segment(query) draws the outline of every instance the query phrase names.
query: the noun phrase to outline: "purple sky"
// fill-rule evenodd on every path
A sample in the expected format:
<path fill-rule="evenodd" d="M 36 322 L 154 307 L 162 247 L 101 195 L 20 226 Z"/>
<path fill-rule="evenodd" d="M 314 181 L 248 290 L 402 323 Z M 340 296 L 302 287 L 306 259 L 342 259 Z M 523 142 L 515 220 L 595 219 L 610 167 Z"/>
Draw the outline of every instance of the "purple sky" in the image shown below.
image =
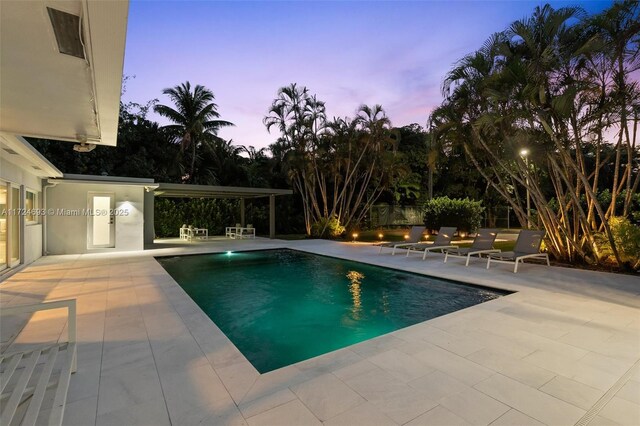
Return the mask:
<path fill-rule="evenodd" d="M 161 103 L 171 103 L 160 91 L 188 80 L 193 84 L 202 84 L 214 92 L 222 119 L 232 122 L 237 126 L 221 130 L 220 136 L 246 146 L 266 147 L 277 138 L 277 134 L 268 134 L 262 122 L 278 88 L 293 82 L 306 86 L 326 103 L 328 116 L 353 116 L 359 104 L 382 104 L 395 127 L 415 123 L 424 125 L 430 111 L 442 101 L 440 90 L 443 76 L 458 59 L 475 50 L 494 32 L 504 30 L 512 21 L 530 15 L 534 7 L 546 3 L 537 1 L 295 1 L 132 1 L 130 6 L 124 74 L 136 77 L 128 82 L 124 100 L 144 103 L 157 97 Z M 579 4 L 592 13 L 607 7 L 611 1 L 568 2 L 552 1 L 554 7 Z M 151 118 L 165 124 L 164 120 L 151 113 Z"/>

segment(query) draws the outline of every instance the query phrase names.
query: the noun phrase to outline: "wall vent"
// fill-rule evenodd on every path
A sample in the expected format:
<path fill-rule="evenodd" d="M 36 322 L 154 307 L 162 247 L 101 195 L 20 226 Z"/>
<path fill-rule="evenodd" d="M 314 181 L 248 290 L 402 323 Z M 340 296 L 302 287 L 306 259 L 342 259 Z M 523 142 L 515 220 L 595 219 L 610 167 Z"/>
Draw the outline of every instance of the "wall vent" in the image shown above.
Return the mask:
<path fill-rule="evenodd" d="M 60 53 L 69 55 L 85 59 L 83 44 L 81 38 L 81 25 L 80 16 L 75 15 L 55 9 L 47 7 L 48 14 L 52 24 L 58 47 Z"/>
<path fill-rule="evenodd" d="M 3 148 L 3 150 L 12 155 L 17 155 L 17 152 L 9 148 Z"/>

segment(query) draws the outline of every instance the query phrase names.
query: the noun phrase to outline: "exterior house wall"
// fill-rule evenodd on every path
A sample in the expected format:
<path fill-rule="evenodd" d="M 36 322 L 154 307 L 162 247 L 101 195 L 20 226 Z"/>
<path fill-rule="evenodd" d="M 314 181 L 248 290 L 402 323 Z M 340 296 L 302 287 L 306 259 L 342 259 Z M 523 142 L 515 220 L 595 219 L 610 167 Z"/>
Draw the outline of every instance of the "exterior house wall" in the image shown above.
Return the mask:
<path fill-rule="evenodd" d="M 18 184 L 23 185 L 29 189 L 36 191 L 42 191 L 42 180 L 37 176 L 28 172 L 24 169 L 9 161 L 9 159 L 0 154 L 0 179 Z"/>
<path fill-rule="evenodd" d="M 25 189 L 40 194 L 40 204 L 42 197 L 42 179 L 19 166 L 9 161 L 11 157 L 10 155 L 0 157 L 0 180 L 2 180 L 20 186 L 21 190 L 21 196 L 24 200 Z M 20 224 L 22 237 L 20 242 L 21 248 L 21 263 L 26 264 L 31 263 L 41 257 L 43 253 L 42 246 L 42 237 L 43 232 L 41 223 L 26 223 L 23 218 Z M 40 222 L 43 219 L 39 218 Z"/>
<path fill-rule="evenodd" d="M 31 263 L 41 257 L 43 253 L 42 245 L 43 235 L 42 224 L 38 223 L 39 224 L 29 224 L 25 226 L 24 239 L 24 258 L 23 263 L 27 264 Z"/>
<path fill-rule="evenodd" d="M 47 254 L 78 254 L 100 252 L 142 250 L 144 246 L 144 190 L 143 186 L 125 185 L 107 182 L 91 183 L 72 182 L 74 183 L 60 183 L 47 189 L 47 208 L 59 213 L 47 216 L 46 245 L 45 249 Z M 115 247 L 110 248 L 88 249 L 88 215 L 68 215 L 60 214 L 59 210 L 72 211 L 81 211 L 89 208 L 89 192 L 115 193 L 115 210 L 126 210 L 130 213 L 126 216 L 115 216 Z"/>

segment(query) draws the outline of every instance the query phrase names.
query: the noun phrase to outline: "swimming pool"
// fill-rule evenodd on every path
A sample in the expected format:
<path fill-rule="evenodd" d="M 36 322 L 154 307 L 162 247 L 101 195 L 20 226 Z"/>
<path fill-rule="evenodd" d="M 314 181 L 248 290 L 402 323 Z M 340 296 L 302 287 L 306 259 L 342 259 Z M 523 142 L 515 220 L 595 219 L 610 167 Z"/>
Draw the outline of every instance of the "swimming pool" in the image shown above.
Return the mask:
<path fill-rule="evenodd" d="M 496 298 L 507 293 L 361 263 L 290 250 L 284 249 L 157 258 L 159 262 L 185 291 L 228 337 L 259 372 L 263 373 L 412 325 L 439 316 Z"/>

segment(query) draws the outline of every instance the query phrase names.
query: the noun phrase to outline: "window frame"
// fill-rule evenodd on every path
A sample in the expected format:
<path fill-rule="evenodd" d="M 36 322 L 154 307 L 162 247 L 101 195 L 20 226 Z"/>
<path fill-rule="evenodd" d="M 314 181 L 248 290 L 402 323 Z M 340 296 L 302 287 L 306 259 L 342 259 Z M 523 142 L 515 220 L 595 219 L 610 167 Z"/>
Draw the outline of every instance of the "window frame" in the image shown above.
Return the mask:
<path fill-rule="evenodd" d="M 39 207 L 39 198 L 40 200 L 39 192 L 31 189 L 25 188 L 24 204 L 25 212 L 24 218 L 25 222 L 25 225 L 35 225 L 40 223 L 40 215 L 34 214 L 30 215 L 26 214 L 26 210 L 37 210 Z M 33 204 L 30 208 L 27 201 L 30 193 L 33 195 Z"/>

